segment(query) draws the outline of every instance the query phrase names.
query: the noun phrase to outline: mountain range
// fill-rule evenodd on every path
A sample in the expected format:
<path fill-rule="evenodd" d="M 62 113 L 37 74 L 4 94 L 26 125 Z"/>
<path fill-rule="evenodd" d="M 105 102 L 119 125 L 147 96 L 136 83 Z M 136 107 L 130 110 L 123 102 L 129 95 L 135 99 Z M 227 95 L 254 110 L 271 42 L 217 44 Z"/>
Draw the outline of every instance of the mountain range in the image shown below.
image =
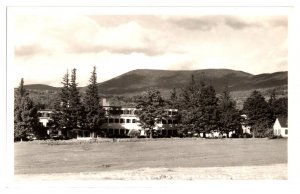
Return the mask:
<path fill-rule="evenodd" d="M 201 80 L 213 85 L 217 92 L 221 91 L 225 86 L 229 87 L 231 91 L 238 91 L 276 87 L 288 85 L 288 71 L 253 75 L 246 72 L 227 69 L 218 69 L 186 70 L 161 70 L 137 69 L 126 73 L 101 83 L 98 83 L 98 90 L 101 95 L 121 95 L 130 96 L 138 94 L 150 87 L 156 87 L 163 93 L 169 93 L 170 90 L 174 88 L 180 88 L 186 85 L 190 80 L 192 74 L 194 77 L 196 82 Z M 33 84 L 29 85 L 25 85 L 25 88 L 33 90 L 40 90 L 57 91 L 61 88 L 40 84 Z M 85 90 L 87 86 L 80 88 L 81 92 Z"/>

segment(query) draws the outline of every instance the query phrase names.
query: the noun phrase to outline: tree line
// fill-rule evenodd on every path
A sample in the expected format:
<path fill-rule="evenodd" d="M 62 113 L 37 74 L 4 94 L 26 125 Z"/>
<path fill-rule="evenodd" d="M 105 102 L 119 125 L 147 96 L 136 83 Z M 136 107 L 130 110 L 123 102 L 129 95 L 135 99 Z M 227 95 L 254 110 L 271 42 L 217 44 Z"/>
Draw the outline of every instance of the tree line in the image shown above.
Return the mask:
<path fill-rule="evenodd" d="M 177 127 L 178 135 L 185 137 L 189 134 L 201 134 L 204 138 L 208 133 L 215 132 L 219 132 L 229 137 L 229 134 L 234 132 L 236 137 L 241 137 L 243 132 L 241 123 L 251 127 L 253 137 L 265 137 L 270 135 L 272 126 L 277 116 L 287 117 L 287 98 L 277 98 L 275 89 L 271 93 L 268 102 L 259 91 L 254 90 L 244 103 L 243 110 L 236 109 L 236 102 L 231 98 L 229 88 L 225 87 L 219 96 L 212 85 L 200 79 L 196 80 L 192 74 L 189 83 L 181 88 L 173 88 L 168 99 L 163 98 L 159 90 L 155 88 L 150 88 L 135 99 L 135 104 L 137 109 L 136 113 L 139 118 L 139 123 L 143 129 L 147 129 L 149 137 L 153 137 L 153 127 L 167 117 L 165 110 L 167 108 L 177 109 L 179 113 L 174 116 L 178 122 Z M 76 69 L 71 70 L 71 76 L 67 70 L 61 81 L 62 87 L 59 96 L 54 105 L 55 109 L 51 120 L 48 124 L 48 127 L 59 129 L 65 134 L 74 129 L 83 129 L 93 132 L 101 132 L 101 125 L 106 121 L 105 110 L 101 104 L 97 84 L 97 80 L 96 67 L 94 67 L 89 80 L 89 84 L 84 94 L 81 97 L 76 79 Z M 45 135 L 45 130 L 38 120 L 37 107 L 24 88 L 24 81 L 22 78 L 19 87 L 15 92 L 14 115 L 14 136 L 15 140 L 26 139 L 27 134 L 35 134 L 37 137 Z M 248 115 L 243 121 L 242 114 Z"/>

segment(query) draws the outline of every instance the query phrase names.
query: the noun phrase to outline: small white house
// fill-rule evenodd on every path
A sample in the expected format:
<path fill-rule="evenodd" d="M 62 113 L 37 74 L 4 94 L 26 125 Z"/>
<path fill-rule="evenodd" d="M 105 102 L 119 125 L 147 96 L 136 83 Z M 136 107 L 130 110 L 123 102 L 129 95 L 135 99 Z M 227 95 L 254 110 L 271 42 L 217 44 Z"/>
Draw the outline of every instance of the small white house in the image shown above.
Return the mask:
<path fill-rule="evenodd" d="M 287 118 L 286 118 L 281 117 L 277 118 L 273 126 L 273 134 L 276 136 L 288 137 L 288 125 Z"/>

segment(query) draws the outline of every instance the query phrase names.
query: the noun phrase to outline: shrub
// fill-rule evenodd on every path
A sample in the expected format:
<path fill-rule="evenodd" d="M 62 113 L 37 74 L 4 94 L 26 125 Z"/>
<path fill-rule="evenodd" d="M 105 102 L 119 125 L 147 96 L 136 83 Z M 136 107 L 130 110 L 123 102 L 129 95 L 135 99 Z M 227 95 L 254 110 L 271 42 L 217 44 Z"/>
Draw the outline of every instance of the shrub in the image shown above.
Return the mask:
<path fill-rule="evenodd" d="M 252 134 L 247 133 L 243 133 L 242 137 L 245 138 L 252 138 Z"/>
<path fill-rule="evenodd" d="M 136 137 L 140 136 L 140 131 L 138 130 L 130 130 L 128 134 L 129 137 Z"/>

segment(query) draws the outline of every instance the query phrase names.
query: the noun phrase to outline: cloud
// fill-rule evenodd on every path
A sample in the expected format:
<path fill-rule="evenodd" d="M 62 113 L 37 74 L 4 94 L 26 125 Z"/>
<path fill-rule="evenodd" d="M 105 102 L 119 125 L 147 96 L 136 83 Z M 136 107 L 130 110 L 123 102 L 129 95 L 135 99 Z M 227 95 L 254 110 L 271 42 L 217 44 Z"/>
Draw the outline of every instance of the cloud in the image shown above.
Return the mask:
<path fill-rule="evenodd" d="M 229 68 L 245 71 L 254 74 L 270 72 L 287 69 L 286 61 L 287 57 L 287 16 L 252 16 L 230 15 L 177 15 L 125 16 L 121 15 L 115 16 L 88 16 L 84 15 L 68 16 L 57 15 L 39 16 L 27 16 L 23 18 L 22 14 L 17 21 L 15 34 L 15 65 L 18 70 L 16 82 L 18 84 L 21 76 L 33 83 L 56 83 L 57 87 L 66 69 L 78 68 L 78 81 L 82 87 L 87 84 L 89 75 L 94 65 L 100 70 L 99 81 L 104 81 L 113 77 L 134 69 L 178 69 Z"/>
<path fill-rule="evenodd" d="M 259 21 L 251 22 L 234 17 L 226 16 L 225 18 L 224 16 L 224 21 L 225 25 L 226 25 L 232 28 L 232 29 L 241 30 L 245 28 L 256 27 L 261 27 L 261 23 L 260 25 Z"/>
<path fill-rule="evenodd" d="M 36 44 L 31 44 L 16 46 L 15 49 L 15 55 L 18 56 L 30 56 L 41 53 L 42 51 L 43 53 L 43 48 L 38 44 L 34 43 Z"/>
<path fill-rule="evenodd" d="M 224 15 L 220 15 L 216 16 L 200 16 L 192 17 L 194 16 L 186 17 L 175 17 L 167 19 L 172 23 L 178 27 L 190 30 L 209 31 L 219 26 L 220 25 L 224 25 L 229 27 L 235 30 L 241 30 L 245 28 L 254 27 L 261 27 L 260 21 L 259 20 L 253 21 L 249 21 L 247 17 L 239 17 Z"/>
<path fill-rule="evenodd" d="M 288 20 L 287 16 L 276 16 L 278 17 L 273 17 L 269 20 L 269 24 L 274 27 L 280 27 L 287 28 L 288 26 Z"/>
<path fill-rule="evenodd" d="M 121 54 L 142 53 L 146 55 L 152 56 L 164 54 L 164 48 L 167 47 L 166 41 L 162 39 L 164 35 L 158 30 L 148 29 L 141 27 L 138 23 L 131 21 L 132 22 L 125 23 L 118 26 L 108 27 L 103 28 L 99 27 L 98 28 L 97 32 L 89 35 L 81 35 L 80 31 L 73 35 L 72 40 L 69 40 L 69 52 L 82 53 L 97 53 L 105 51 L 113 53 Z M 161 40 L 163 41 L 158 42 L 156 40 Z"/>
<path fill-rule="evenodd" d="M 169 21 L 170 22 L 179 27 L 184 28 L 188 30 L 195 30 L 206 31 L 210 31 L 211 29 L 219 24 L 221 20 L 221 18 L 212 16 L 204 16 L 202 17 L 195 17 L 197 18 L 190 17 L 186 17 L 170 18 Z"/>

